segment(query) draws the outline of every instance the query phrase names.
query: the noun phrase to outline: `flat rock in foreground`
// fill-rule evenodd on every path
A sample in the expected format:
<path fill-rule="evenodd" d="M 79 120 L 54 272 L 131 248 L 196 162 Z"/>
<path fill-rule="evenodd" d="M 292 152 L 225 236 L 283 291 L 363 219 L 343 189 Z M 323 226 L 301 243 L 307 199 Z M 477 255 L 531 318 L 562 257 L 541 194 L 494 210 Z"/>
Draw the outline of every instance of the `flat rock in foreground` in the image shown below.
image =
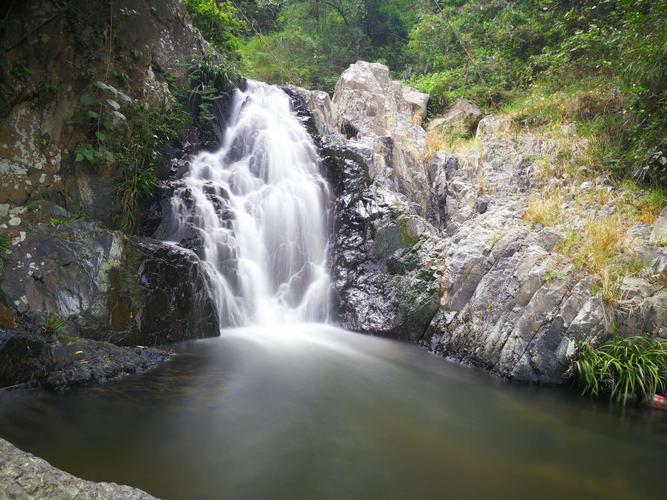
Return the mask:
<path fill-rule="evenodd" d="M 34 456 L 17 448 L 5 440 L 0 439 L 0 499 L 84 499 L 115 500 L 119 499 L 132 500 L 146 500 L 156 498 L 141 490 L 127 486 L 113 483 L 97 483 L 81 479 L 54 467 L 44 460 Z"/>

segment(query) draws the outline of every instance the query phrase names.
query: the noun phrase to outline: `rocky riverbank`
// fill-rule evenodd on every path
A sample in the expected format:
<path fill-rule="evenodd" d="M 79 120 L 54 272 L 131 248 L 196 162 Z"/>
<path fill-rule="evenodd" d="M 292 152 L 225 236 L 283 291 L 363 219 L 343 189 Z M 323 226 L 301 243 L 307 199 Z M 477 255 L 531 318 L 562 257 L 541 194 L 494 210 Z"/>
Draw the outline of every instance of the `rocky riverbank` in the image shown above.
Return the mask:
<path fill-rule="evenodd" d="M 340 322 L 355 331 L 417 341 L 439 354 L 518 380 L 561 383 L 577 341 L 609 338 L 612 334 L 667 336 L 667 248 L 654 242 L 663 241 L 667 210 L 652 224 L 638 223 L 628 228 L 621 241 L 613 240 L 614 250 L 635 266 L 635 271 L 617 279 L 612 297 L 605 294 L 603 276 L 572 258 L 567 243 L 591 227 L 606 227 L 612 215 L 624 211 L 622 192 L 603 178 L 581 183 L 555 174 L 552 181 L 566 194 L 545 212 L 561 215 L 548 223 L 530 220 L 529 210 L 542 196 L 544 160 L 557 161 L 559 143 L 551 139 L 516 130 L 507 116 L 482 116 L 464 102 L 430 127 L 445 128 L 444 134 L 470 129 L 470 138 L 462 145 L 428 152 L 426 134 L 420 125 L 426 111 L 427 96 L 390 79 L 383 65 L 360 62 L 351 66 L 339 80 L 332 100 L 325 93 L 297 90 L 314 122 L 312 129 L 319 137 L 324 163 L 337 193 L 332 264 Z"/>
<path fill-rule="evenodd" d="M 150 182 L 158 185 L 154 192 L 135 196 L 140 202 L 134 211 L 121 201 L 123 186 L 136 186 L 138 179 L 128 177 L 133 162 L 144 163 L 126 151 L 106 154 L 105 159 L 81 156 L 81 147 L 93 140 L 99 153 L 131 127 L 140 128 L 141 113 L 168 109 L 176 98 L 168 82 L 184 78 L 186 62 L 212 53 L 209 45 L 193 26 L 181 2 L 114 1 L 103 15 L 90 2 L 76 1 L 66 5 L 46 0 L 14 7 L 1 36 L 3 46 L 11 46 L 7 67 L 24 67 L 25 78 L 14 75 L 14 89 L 2 87 L 4 107 L 0 116 L 0 271 L 0 385 L 38 383 L 59 390 L 72 385 L 105 380 L 147 369 L 170 356 L 166 352 L 129 346 L 150 346 L 219 335 L 219 320 L 208 277 L 196 253 L 153 236 L 169 206 L 170 186 L 183 172 L 184 159 L 199 148 L 213 147 L 217 140 L 212 127 L 196 126 L 192 116 L 178 140 L 166 141 L 151 155 L 165 160 L 149 167 Z M 95 140 L 91 139 L 90 117 L 97 117 Z M 121 222 L 129 216 L 137 219 L 133 228 Z M 132 124 L 133 109 L 140 111 Z M 104 65 L 98 58 L 105 53 Z"/>
<path fill-rule="evenodd" d="M 138 489 L 127 486 L 104 482 L 98 483 L 83 480 L 71 475 L 52 466 L 46 461 L 19 449 L 0 438 L 0 498 L 13 499 L 28 499 L 47 498 L 56 499 L 93 498 L 101 500 L 115 500 L 119 499 L 136 500 L 150 500 L 154 497 Z"/>

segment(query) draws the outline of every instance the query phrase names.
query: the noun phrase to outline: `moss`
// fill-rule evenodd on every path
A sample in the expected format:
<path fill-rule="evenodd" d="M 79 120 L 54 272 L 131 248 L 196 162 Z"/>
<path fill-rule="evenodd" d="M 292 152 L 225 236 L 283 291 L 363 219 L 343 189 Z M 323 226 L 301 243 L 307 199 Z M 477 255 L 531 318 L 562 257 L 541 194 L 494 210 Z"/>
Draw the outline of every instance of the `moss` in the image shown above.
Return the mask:
<path fill-rule="evenodd" d="M 390 274 L 398 275 L 405 274 L 417 268 L 419 261 L 418 255 L 412 251 L 400 257 L 390 257 L 386 262 L 387 270 Z"/>
<path fill-rule="evenodd" d="M 400 239 L 402 246 L 408 248 L 412 247 L 420 241 L 420 237 L 412 232 L 409 223 L 408 219 L 404 218 L 398 219 L 398 224 L 400 235 Z"/>
<path fill-rule="evenodd" d="M 143 290 L 140 283 L 138 271 L 144 256 L 143 252 L 135 245 L 125 241 L 123 248 L 123 257 L 120 265 L 114 267 L 108 272 L 109 287 L 107 303 L 110 314 L 110 325 L 116 331 L 126 330 L 132 321 L 144 298 Z"/>
<path fill-rule="evenodd" d="M 0 234 L 0 275 L 4 272 L 5 265 L 11 251 L 12 246 L 11 245 L 11 240 L 9 236 L 5 234 Z"/>

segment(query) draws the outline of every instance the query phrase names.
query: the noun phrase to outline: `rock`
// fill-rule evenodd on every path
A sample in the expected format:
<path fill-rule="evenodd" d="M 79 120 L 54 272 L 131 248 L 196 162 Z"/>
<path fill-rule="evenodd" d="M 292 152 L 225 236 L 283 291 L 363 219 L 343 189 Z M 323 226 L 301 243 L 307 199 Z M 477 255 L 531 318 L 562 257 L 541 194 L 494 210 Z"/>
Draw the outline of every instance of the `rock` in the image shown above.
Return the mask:
<path fill-rule="evenodd" d="M 50 390 L 61 391 L 77 386 L 93 383 L 102 383 L 145 371 L 154 367 L 170 358 L 171 354 L 163 350 L 141 347 L 121 347 L 105 342 L 100 342 L 83 339 L 68 338 L 63 342 L 56 342 L 52 349 L 52 363 L 47 373 L 38 379 L 36 382 Z"/>
<path fill-rule="evenodd" d="M 153 240 L 130 238 L 119 232 L 104 229 L 93 223 L 78 221 L 68 226 L 54 227 L 42 225 L 29 233 L 24 241 L 15 246 L 0 287 L 8 305 L 26 318 L 38 318 L 48 314 L 55 314 L 68 321 L 79 335 L 118 344 L 154 345 L 188 339 L 219 335 L 217 308 L 211 296 L 208 278 L 198 258 L 190 251 Z"/>
<path fill-rule="evenodd" d="M 44 336 L 38 335 L 23 334 L 16 332 L 0 330 L 0 388 L 38 380 L 44 377 L 52 363 L 51 348 Z"/>
<path fill-rule="evenodd" d="M 309 113 L 314 121 L 317 131 L 320 136 L 334 135 L 339 132 L 339 123 L 338 116 L 329 96 L 326 92 L 308 90 L 290 85 L 283 88 L 294 101 L 298 95 L 303 101 L 304 110 Z M 294 102 L 298 106 L 302 104 Z"/>
<path fill-rule="evenodd" d="M 480 120 L 477 127 L 476 136 L 479 140 L 483 140 L 502 136 L 510 132 L 512 123 L 510 119 L 506 117 L 500 117 L 492 115 L 488 115 Z"/>
<path fill-rule="evenodd" d="M 87 499 L 110 500 L 122 499 L 127 500 L 150 500 L 154 497 L 138 489 L 113 483 L 97 483 L 80 479 L 52 466 L 47 462 L 17 448 L 5 440 L 0 439 L 0 498 L 7 499 L 34 499 L 41 498 L 64 499 Z"/>
<path fill-rule="evenodd" d="M 559 145 L 542 137 L 512 133 L 511 119 L 492 116 L 481 118 L 476 130 L 481 147 L 455 154 L 435 153 L 427 164 L 413 163 L 401 186 L 396 181 L 396 157 L 386 155 L 398 145 L 403 149 L 414 114 L 395 111 L 397 89 L 380 66 L 359 62 L 344 73 L 331 104 L 345 138 L 339 133 L 326 134 L 325 118 L 317 103 L 305 101 L 299 112 L 322 123 L 310 128 L 320 146 L 323 166 L 336 194 L 331 272 L 339 324 L 356 331 L 418 342 L 437 353 L 514 380 L 561 384 L 578 341 L 602 341 L 612 335 L 612 324 L 620 335 L 640 334 L 667 336 L 664 325 L 667 298 L 659 283 L 667 276 L 667 247 L 649 245 L 650 234 L 660 231 L 661 224 L 637 226 L 630 231 L 639 258 L 649 264 L 644 276 L 625 280 L 623 287 L 628 312 L 612 311 L 594 291 L 595 278 L 580 275 L 566 257 L 558 254 L 558 245 L 566 235 L 562 227 L 528 226 L 522 218 L 536 183 L 537 158 L 556 154 Z M 429 189 L 429 197 L 404 187 L 422 185 Z M 379 94 L 381 88 L 388 96 L 388 112 Z M 386 123 L 387 115 L 397 122 Z"/>
<path fill-rule="evenodd" d="M 167 360 L 172 355 L 168 352 L 154 348 L 120 347 L 109 343 L 59 335 L 55 336 L 43 333 L 28 333 L 9 331 L 0 331 L 0 387 L 5 387 L 28 383 L 42 386 L 52 390 L 62 391 L 71 387 L 92 383 L 104 382 L 149 369 Z"/>
<path fill-rule="evenodd" d="M 437 309 L 440 294 L 438 269 L 431 269 L 429 260 L 433 255 L 433 248 L 420 243 L 434 229 L 420 217 L 414 216 L 405 197 L 371 183 L 367 173 L 367 165 L 362 156 L 348 149 L 328 145 L 323 150 L 326 170 L 331 175 L 336 195 L 334 214 L 336 223 L 333 245 L 332 275 L 335 291 L 337 315 L 341 324 L 347 328 L 357 331 L 414 340 L 421 338 Z"/>
<path fill-rule="evenodd" d="M 429 122 L 427 129 L 429 131 L 435 130 L 444 136 L 459 137 L 468 137 L 474 134 L 482 116 L 482 110 L 471 102 L 462 98 L 458 98 L 455 103 L 446 113 L 443 117 L 436 118 Z"/>
<path fill-rule="evenodd" d="M 437 212 L 434 208 L 427 171 L 423 155 L 426 145 L 426 135 L 420 124 L 425 115 L 428 96 L 399 82 L 390 80 L 388 68 L 384 65 L 360 61 L 350 66 L 338 80 L 332 102 L 338 121 L 338 128 L 345 136 L 359 143 L 355 148 L 367 148 L 369 152 L 368 172 L 372 180 L 384 187 L 401 193 L 414 203 L 421 214 L 437 222 Z M 319 110 L 315 107 L 310 113 L 317 115 Z"/>
<path fill-rule="evenodd" d="M 653 245 L 660 246 L 667 246 L 667 207 L 662 209 L 662 211 L 655 223 L 652 230 L 649 242 Z"/>
<path fill-rule="evenodd" d="M 62 8 L 57 1 L 48 0 L 41 2 L 31 2 L 8 18 L 3 41 L 6 46 L 15 46 L 8 56 L 7 65 L 18 61 L 31 77 L 17 85 L 17 94 L 8 97 L 12 107 L 1 114 L 0 129 L 3 145 L 0 149 L 0 203 L 17 207 L 25 205 L 38 192 L 47 199 L 68 207 L 77 205 L 87 216 L 112 225 L 120 209 L 115 191 L 123 169 L 113 162 L 75 162 L 73 152 L 78 145 L 87 142 L 88 123 L 75 123 L 71 120 L 73 111 L 78 110 L 80 96 L 92 92 L 89 83 L 110 78 L 108 66 L 95 64 L 95 54 L 106 53 L 108 45 L 98 34 L 108 29 L 106 18 L 99 15 L 98 6 L 90 2 L 75 0 L 69 5 L 66 15 L 58 15 L 45 24 L 44 9 L 60 12 Z M 177 75 L 182 72 L 182 61 L 196 53 L 203 53 L 208 46 L 197 30 L 193 28 L 182 2 L 155 0 L 127 0 L 113 3 L 113 17 L 123 22 L 113 23 L 114 39 L 124 41 L 114 49 L 112 70 L 124 75 L 129 88 L 122 90 L 129 95 L 155 105 L 161 104 L 169 94 L 165 78 L 168 73 Z M 14 217 L 13 222 L 19 227 L 25 223 Z M 37 29 L 40 36 L 28 37 Z M 21 43 L 29 37 L 30 43 Z M 122 12 L 135 12 L 127 16 Z"/>

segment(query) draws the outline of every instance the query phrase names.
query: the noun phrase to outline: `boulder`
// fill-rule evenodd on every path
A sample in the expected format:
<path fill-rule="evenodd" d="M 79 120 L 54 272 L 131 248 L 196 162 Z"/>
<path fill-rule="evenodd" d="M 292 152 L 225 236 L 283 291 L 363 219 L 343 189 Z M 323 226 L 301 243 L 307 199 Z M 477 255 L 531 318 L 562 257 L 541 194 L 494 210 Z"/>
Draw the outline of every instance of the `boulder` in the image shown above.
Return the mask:
<path fill-rule="evenodd" d="M 662 246 L 667 246 L 667 207 L 662 209 L 662 211 L 655 223 L 652 230 L 649 242 L 653 245 Z"/>
<path fill-rule="evenodd" d="M 113 483 L 97 483 L 80 479 L 54 467 L 44 460 L 21 450 L 4 440 L 0 438 L 0 498 L 13 499 L 45 498 L 62 499 L 83 499 L 114 500 L 118 499 L 133 500 L 150 500 L 155 498 L 139 489 Z"/>
<path fill-rule="evenodd" d="M 482 116 L 482 110 L 471 102 L 462 98 L 458 98 L 453 106 L 448 110 L 444 116 L 436 118 L 430 121 L 427 127 L 427 131 L 436 131 L 440 134 L 447 137 L 468 137 L 474 135 Z"/>
<path fill-rule="evenodd" d="M 45 315 L 54 314 L 66 320 L 73 334 L 123 345 L 137 344 L 154 345 L 188 339 L 219 335 L 217 308 L 211 295 L 208 279 L 200 261 L 193 252 L 156 240 L 131 238 L 119 232 L 105 229 L 93 223 L 77 221 L 69 225 L 55 227 L 41 223 L 14 247 L 0 286 L 6 304 L 29 323 L 38 323 Z"/>
<path fill-rule="evenodd" d="M 415 204 L 419 213 L 437 222 L 437 211 L 433 207 L 424 154 L 426 146 L 426 136 L 421 124 L 426 112 L 428 96 L 404 84 L 390 79 L 388 68 L 382 64 L 359 61 L 348 68 L 337 82 L 332 102 L 338 122 L 338 128 L 346 137 L 359 143 L 358 147 L 370 150 L 370 160 L 367 165 L 370 178 L 381 186 L 403 194 Z M 317 108 L 311 108 L 311 113 L 318 114 Z"/>
<path fill-rule="evenodd" d="M 109 343 L 46 333 L 31 333 L 0 330 L 0 388 L 22 384 L 39 385 L 55 391 L 62 391 L 75 386 L 104 382 L 149 369 L 167 360 L 172 355 L 168 352 L 154 348 L 134 347 L 120 347 Z"/>

